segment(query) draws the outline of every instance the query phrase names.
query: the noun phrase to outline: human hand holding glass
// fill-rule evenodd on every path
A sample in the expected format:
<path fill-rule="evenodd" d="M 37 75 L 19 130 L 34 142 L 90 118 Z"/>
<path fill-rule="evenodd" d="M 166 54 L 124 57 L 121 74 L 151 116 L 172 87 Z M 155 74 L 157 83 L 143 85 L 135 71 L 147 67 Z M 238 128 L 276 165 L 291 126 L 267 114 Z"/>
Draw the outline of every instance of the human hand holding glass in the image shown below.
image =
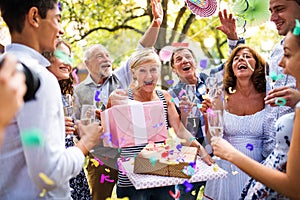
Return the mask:
<path fill-rule="evenodd" d="M 222 138 L 223 136 L 224 123 L 223 116 L 223 110 L 211 110 L 207 112 L 208 129 L 211 136 L 214 137 Z M 217 158 L 219 157 L 214 156 L 215 159 L 219 159 L 221 158 Z"/>

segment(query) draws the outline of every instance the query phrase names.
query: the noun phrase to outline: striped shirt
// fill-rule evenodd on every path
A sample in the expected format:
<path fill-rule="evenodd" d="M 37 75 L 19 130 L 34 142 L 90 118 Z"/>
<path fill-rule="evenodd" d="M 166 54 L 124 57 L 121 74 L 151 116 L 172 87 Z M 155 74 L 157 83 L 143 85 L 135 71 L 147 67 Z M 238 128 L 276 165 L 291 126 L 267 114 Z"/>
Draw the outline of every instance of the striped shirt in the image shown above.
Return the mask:
<path fill-rule="evenodd" d="M 147 145 L 145 144 L 142 145 L 130 147 L 121 148 L 120 152 L 121 160 L 124 159 L 131 157 L 134 157 Z M 133 186 L 133 185 L 125 174 L 119 170 L 118 175 L 118 187 L 129 187 Z M 159 98 L 163 103 L 164 109 L 164 116 L 167 128 L 169 127 L 168 119 L 167 103 L 163 94 L 160 90 L 156 90 L 156 92 Z M 131 89 L 128 90 L 129 98 L 130 100 L 134 100 L 133 93 Z"/>

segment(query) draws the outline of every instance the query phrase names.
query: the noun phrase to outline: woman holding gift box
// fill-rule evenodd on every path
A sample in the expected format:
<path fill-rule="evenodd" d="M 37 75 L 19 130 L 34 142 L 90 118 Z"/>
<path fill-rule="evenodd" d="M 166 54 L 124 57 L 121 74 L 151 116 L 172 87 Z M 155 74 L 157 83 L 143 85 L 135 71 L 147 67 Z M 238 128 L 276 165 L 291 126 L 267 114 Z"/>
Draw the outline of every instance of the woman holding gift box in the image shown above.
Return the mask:
<path fill-rule="evenodd" d="M 210 165 L 214 162 L 203 147 L 195 140 L 193 140 L 193 135 L 185 129 L 176 110 L 174 103 L 171 102 L 172 98 L 170 94 L 167 91 L 155 90 L 160 73 L 161 63 L 159 57 L 153 49 L 142 49 L 135 52 L 131 57 L 129 62 L 132 75 L 134 80 L 130 88 L 126 93 L 129 99 L 142 102 L 153 101 L 163 101 L 164 109 L 164 114 L 167 128 L 173 127 L 178 137 L 182 139 L 182 145 L 194 146 L 199 148 L 198 154 L 200 155 L 203 161 Z M 169 194 L 169 190 L 174 189 L 174 186 L 170 186 L 150 189 L 142 190 L 136 190 L 127 177 L 119 171 L 119 178 L 117 188 L 117 194 L 118 198 L 127 197 L 131 199 L 142 199 L 148 197 L 155 199 L 174 199 Z M 126 157 L 133 157 L 142 150 L 145 145 L 121 148 L 121 156 Z M 111 107 L 113 102 L 116 102 L 117 95 L 111 95 L 108 101 L 107 107 Z"/>

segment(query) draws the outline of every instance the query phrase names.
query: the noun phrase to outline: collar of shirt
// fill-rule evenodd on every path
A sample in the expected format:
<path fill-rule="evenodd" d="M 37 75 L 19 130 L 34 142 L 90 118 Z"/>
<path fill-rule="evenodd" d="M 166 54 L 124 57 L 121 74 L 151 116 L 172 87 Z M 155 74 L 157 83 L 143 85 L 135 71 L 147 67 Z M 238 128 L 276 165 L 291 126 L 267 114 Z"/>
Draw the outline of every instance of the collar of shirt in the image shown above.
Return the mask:
<path fill-rule="evenodd" d="M 13 52 L 13 53 L 17 58 L 17 59 L 23 63 L 27 66 L 29 66 L 33 65 L 32 60 L 36 60 L 38 63 L 36 64 L 42 65 L 40 66 L 46 67 L 50 66 L 50 62 L 43 56 L 38 52 L 36 50 L 24 45 L 16 43 L 9 44 L 11 45 L 6 46 L 6 51 L 9 52 Z M 33 59 L 28 59 L 28 55 L 32 58 Z M 26 56 L 25 54 L 24 52 L 26 52 Z"/>

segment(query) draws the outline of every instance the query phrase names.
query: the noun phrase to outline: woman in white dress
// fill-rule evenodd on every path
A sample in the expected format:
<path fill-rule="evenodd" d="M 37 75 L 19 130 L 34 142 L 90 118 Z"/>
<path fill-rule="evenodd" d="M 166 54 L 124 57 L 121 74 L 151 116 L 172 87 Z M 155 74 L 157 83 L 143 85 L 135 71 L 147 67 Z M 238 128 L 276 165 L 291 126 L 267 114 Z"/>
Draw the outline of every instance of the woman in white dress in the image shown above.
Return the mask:
<path fill-rule="evenodd" d="M 224 139 L 233 145 L 237 149 L 258 162 L 262 161 L 271 151 L 271 144 L 273 141 L 268 137 L 264 131 L 264 114 L 265 116 L 264 104 L 265 90 L 266 92 L 265 81 L 264 68 L 266 64 L 265 60 L 252 48 L 246 45 L 242 45 L 234 49 L 225 65 L 223 84 L 224 84 L 226 106 L 224 112 Z M 217 160 L 217 164 L 228 172 L 227 178 L 208 181 L 205 188 L 204 196 L 208 197 L 203 199 L 211 198 L 215 200 L 234 200 L 239 198 L 242 190 L 249 176 L 240 170 L 235 165 L 223 160 Z M 206 100 L 206 107 L 210 105 L 210 100 Z"/>
<path fill-rule="evenodd" d="M 300 199 L 299 185 L 300 181 L 300 150 L 299 146 L 300 136 L 300 102 L 298 102 L 295 107 L 295 113 L 286 114 L 279 118 L 276 123 L 276 147 L 264 162 L 261 164 L 253 160 L 234 148 L 226 140 L 213 138 L 213 148 L 216 155 L 233 163 L 236 165 L 248 174 L 253 177 L 246 186 L 241 196 L 241 199 Z M 284 45 L 284 55 L 278 65 L 284 68 L 284 73 L 294 76 L 296 79 L 296 88 L 298 91 L 295 90 L 299 98 L 300 82 L 300 23 L 297 19 L 296 26 L 292 32 L 289 32 L 285 38 Z M 292 96 L 289 94 L 285 94 L 286 103 L 291 100 L 289 96 Z M 279 91 L 274 90 L 267 94 L 270 96 Z M 268 98 L 274 102 L 277 98 Z"/>

